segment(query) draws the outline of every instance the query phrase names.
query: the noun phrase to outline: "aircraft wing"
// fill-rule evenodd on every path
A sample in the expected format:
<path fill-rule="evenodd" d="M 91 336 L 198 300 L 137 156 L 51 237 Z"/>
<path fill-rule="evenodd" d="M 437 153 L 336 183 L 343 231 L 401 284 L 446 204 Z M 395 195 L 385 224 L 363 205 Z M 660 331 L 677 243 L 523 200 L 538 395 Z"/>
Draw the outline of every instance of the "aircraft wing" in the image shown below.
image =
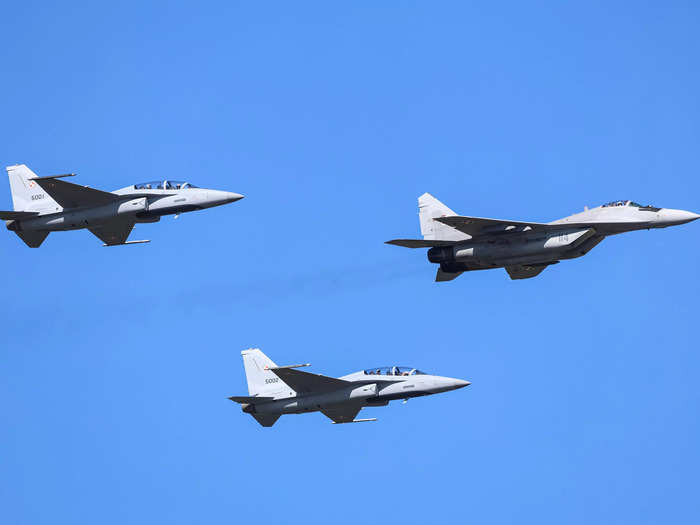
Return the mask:
<path fill-rule="evenodd" d="M 352 382 L 326 376 L 314 374 L 293 369 L 287 368 L 270 368 L 270 370 L 292 389 L 299 393 L 321 393 L 336 390 L 350 386 Z"/>
<path fill-rule="evenodd" d="M 103 241 L 107 245 L 118 245 L 124 243 L 132 231 L 135 221 L 130 218 L 117 218 L 97 226 L 88 228 L 91 232 Z"/>
<path fill-rule="evenodd" d="M 342 405 L 336 408 L 328 408 L 320 410 L 325 416 L 329 418 L 335 423 L 348 423 L 353 421 L 362 408 L 360 405 Z"/>
<path fill-rule="evenodd" d="M 534 277 L 540 274 L 545 268 L 551 264 L 556 264 L 558 261 L 547 264 L 543 264 L 534 266 L 528 265 L 522 265 L 506 266 L 505 268 L 511 279 L 516 280 L 521 279 L 525 279 Z"/>
<path fill-rule="evenodd" d="M 48 177 L 29 179 L 43 188 L 58 204 L 64 208 L 72 208 L 96 206 L 106 204 L 113 202 L 118 198 L 115 194 L 63 181 L 59 179 Z"/>
<path fill-rule="evenodd" d="M 447 225 L 473 237 L 486 233 L 497 233 L 501 231 L 521 231 L 528 227 L 534 231 L 543 231 L 549 229 L 561 229 L 556 226 L 543 223 L 538 223 L 506 220 L 483 218 L 464 216 L 448 216 L 444 217 L 436 217 L 434 220 Z"/>

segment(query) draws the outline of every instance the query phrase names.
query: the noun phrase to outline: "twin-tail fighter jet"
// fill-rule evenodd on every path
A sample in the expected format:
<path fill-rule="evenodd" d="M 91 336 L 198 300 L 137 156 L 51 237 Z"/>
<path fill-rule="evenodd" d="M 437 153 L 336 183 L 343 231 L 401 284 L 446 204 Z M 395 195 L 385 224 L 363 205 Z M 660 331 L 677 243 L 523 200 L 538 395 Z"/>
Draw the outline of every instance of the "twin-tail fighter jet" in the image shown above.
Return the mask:
<path fill-rule="evenodd" d="M 423 239 L 397 239 L 386 243 L 409 248 L 429 248 L 427 255 L 430 262 L 440 264 L 435 281 L 451 281 L 466 271 L 499 268 L 505 268 L 511 279 L 525 279 L 537 276 L 548 266 L 566 259 L 576 258 L 586 254 L 608 236 L 641 229 L 662 228 L 683 224 L 698 219 L 700 215 L 688 211 L 660 208 L 649 205 L 645 206 L 627 200 L 615 201 L 548 223 L 539 223 L 461 216 L 457 214 L 430 194 L 426 193 L 419 197 L 419 219 Z"/>
<path fill-rule="evenodd" d="M 373 421 L 377 418 L 354 419 L 363 407 L 386 406 L 390 401 L 434 394 L 457 389 L 470 385 L 468 381 L 426 374 L 414 368 L 396 366 L 370 369 L 335 378 L 296 370 L 309 364 L 283 366 L 279 367 L 259 349 L 250 349 L 242 352 L 249 396 L 233 396 L 228 398 L 241 405 L 243 411 L 252 415 L 262 426 L 270 427 L 284 414 L 295 414 L 320 411 L 335 423 L 349 423 Z"/>
<path fill-rule="evenodd" d="M 150 242 L 146 240 L 136 241 L 126 241 L 135 223 L 159 222 L 161 216 L 181 213 L 208 208 L 234 202 L 243 198 L 241 194 L 209 189 L 199 188 L 188 182 L 165 180 L 132 185 L 113 192 L 107 192 L 60 180 L 75 174 L 57 175 L 39 177 L 25 165 L 15 165 L 7 167 L 14 207 L 14 211 L 0 211 L 0 219 L 5 220 L 8 230 L 14 231 L 29 247 L 38 248 L 50 232 L 83 229 L 87 229 L 109 246 Z"/>

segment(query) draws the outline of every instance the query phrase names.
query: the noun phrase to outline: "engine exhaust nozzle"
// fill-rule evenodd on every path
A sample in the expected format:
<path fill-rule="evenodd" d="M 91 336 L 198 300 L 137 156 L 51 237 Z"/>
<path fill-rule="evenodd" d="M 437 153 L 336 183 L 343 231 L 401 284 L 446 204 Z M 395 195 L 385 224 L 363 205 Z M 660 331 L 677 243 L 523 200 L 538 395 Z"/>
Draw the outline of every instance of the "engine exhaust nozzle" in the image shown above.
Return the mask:
<path fill-rule="evenodd" d="M 453 261 L 454 259 L 454 251 L 453 247 L 449 246 L 443 246 L 439 247 L 434 247 L 429 249 L 427 253 L 428 260 L 433 263 L 439 263 Z"/>

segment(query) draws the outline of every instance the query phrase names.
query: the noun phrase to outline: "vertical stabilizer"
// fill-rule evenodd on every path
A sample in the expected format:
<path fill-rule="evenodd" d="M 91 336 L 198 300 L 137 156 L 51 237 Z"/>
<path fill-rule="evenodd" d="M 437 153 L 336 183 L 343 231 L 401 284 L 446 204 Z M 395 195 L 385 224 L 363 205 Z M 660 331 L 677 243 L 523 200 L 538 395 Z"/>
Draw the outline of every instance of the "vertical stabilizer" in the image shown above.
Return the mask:
<path fill-rule="evenodd" d="M 434 197 L 430 193 L 425 193 L 418 198 L 419 208 L 419 216 L 422 236 L 426 240 L 445 240 L 454 241 L 467 240 L 472 237 L 451 227 L 433 220 L 437 217 L 453 216 L 458 215 L 452 210 Z"/>
<path fill-rule="evenodd" d="M 249 349 L 241 352 L 243 359 L 249 394 L 251 396 L 265 396 L 274 397 L 276 393 L 284 391 L 290 391 L 288 387 L 280 378 L 268 369 L 278 366 L 259 349 Z"/>
<path fill-rule="evenodd" d="M 35 181 L 30 179 L 36 178 L 36 174 L 25 165 L 20 165 L 8 166 L 6 169 L 8 174 L 13 202 L 14 210 L 19 211 L 50 212 L 60 211 L 62 209 L 54 199 Z"/>

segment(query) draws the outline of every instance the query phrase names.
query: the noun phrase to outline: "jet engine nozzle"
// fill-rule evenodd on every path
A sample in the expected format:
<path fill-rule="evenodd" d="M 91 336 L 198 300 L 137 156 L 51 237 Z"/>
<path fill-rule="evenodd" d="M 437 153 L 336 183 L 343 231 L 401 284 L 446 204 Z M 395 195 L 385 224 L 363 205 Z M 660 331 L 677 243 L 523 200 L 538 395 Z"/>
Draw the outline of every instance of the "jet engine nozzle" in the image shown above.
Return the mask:
<path fill-rule="evenodd" d="M 251 414 L 255 413 L 255 405 L 250 403 L 244 403 L 240 405 L 243 412 Z"/>
<path fill-rule="evenodd" d="M 454 251 L 453 247 L 449 246 L 441 246 L 439 247 L 434 247 L 429 249 L 427 253 L 428 260 L 433 263 L 438 263 L 454 261 Z"/>

